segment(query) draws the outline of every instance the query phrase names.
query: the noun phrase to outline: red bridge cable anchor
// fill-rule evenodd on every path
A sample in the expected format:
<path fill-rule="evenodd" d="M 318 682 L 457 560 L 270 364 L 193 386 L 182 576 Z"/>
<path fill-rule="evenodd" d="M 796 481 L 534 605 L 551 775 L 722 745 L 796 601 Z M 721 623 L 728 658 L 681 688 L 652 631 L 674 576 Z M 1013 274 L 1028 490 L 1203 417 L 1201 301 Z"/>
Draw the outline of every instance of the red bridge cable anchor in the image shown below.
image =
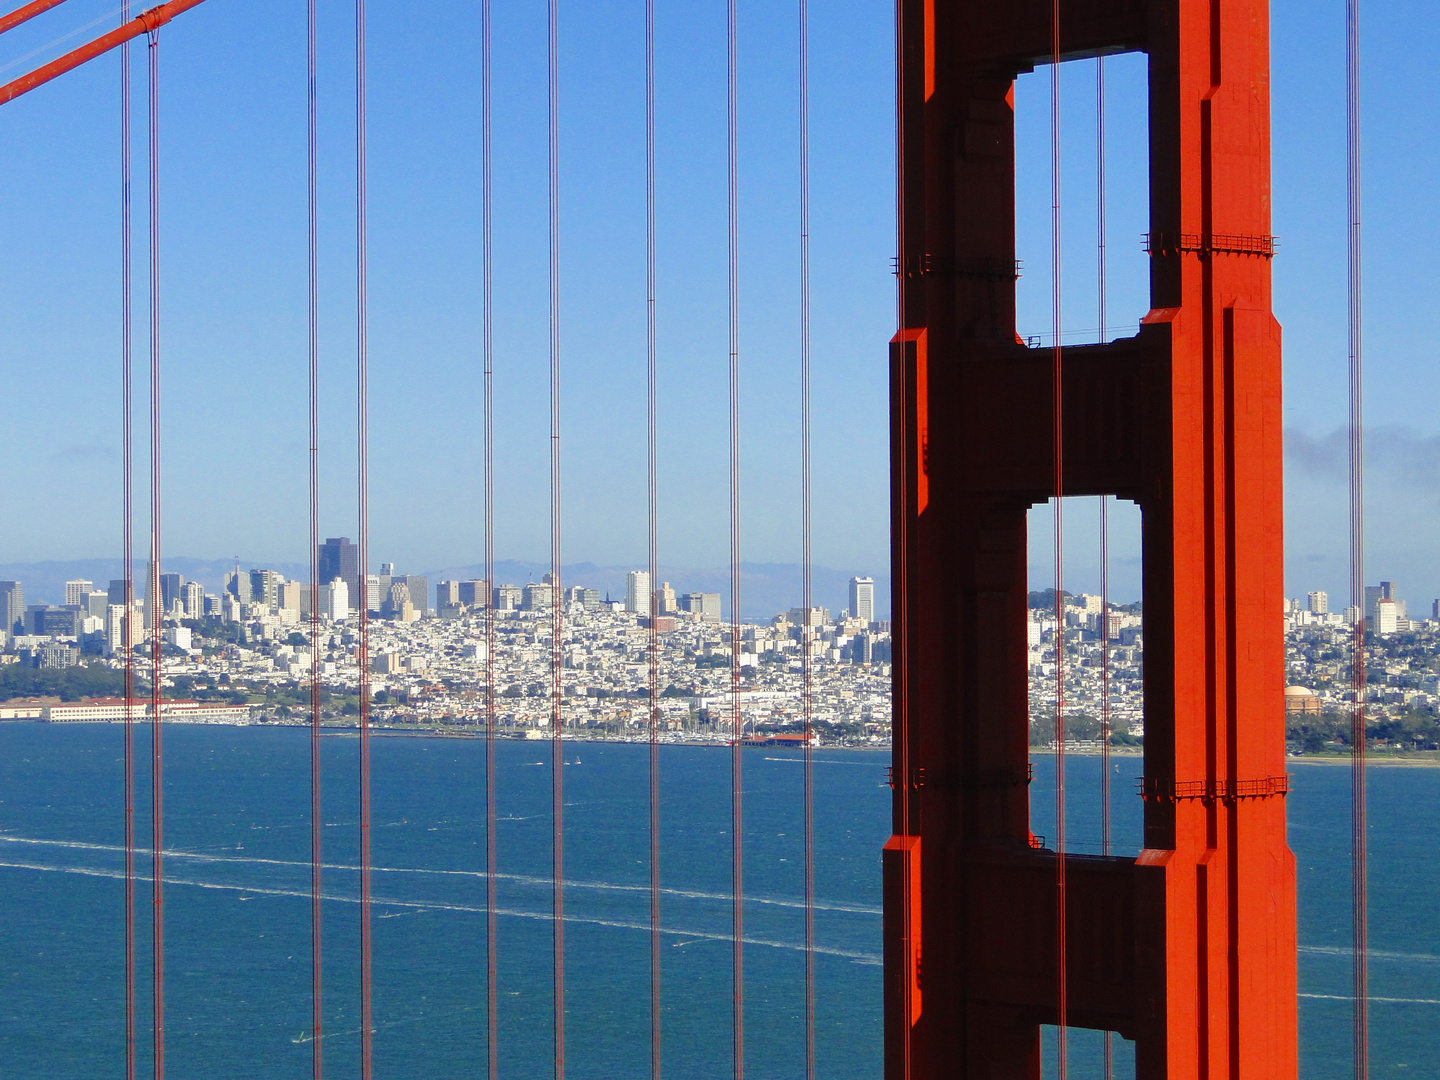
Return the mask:
<path fill-rule="evenodd" d="M 176 16 L 200 4 L 205 0 L 170 0 L 140 14 L 120 27 L 0 87 L 0 105 L 5 104 L 47 82 L 144 34 L 153 34 Z"/>

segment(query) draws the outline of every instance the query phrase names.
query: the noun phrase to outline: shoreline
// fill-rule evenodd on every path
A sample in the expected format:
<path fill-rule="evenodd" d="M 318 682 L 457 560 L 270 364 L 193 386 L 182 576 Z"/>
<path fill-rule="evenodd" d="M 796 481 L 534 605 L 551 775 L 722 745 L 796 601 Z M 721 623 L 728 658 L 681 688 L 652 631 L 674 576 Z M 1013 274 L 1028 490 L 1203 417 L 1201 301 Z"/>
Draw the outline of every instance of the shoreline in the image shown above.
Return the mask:
<path fill-rule="evenodd" d="M 1397 754 L 1372 750 L 1367 756 L 1366 766 L 1412 768 L 1440 768 L 1440 751 L 1425 751 Z M 393 738 L 434 738 L 467 740 L 484 739 L 484 731 L 444 729 L 402 729 L 372 726 L 371 736 Z M 167 724 L 191 727 L 223 727 L 308 730 L 309 724 L 252 722 L 248 723 L 209 722 L 175 718 L 166 720 Z M 1349 754 L 1286 754 L 1286 764 L 1336 767 L 1353 765 Z M 561 737 L 564 743 L 648 745 L 648 737 L 622 738 L 567 734 Z M 728 749 L 733 744 L 723 739 L 664 738 L 659 741 L 662 746 L 686 746 Z M 114 724 L 121 721 L 104 720 L 52 724 L 29 717 L 0 720 L 0 729 L 9 724 L 43 724 L 60 728 L 83 727 Z M 813 750 L 890 753 L 889 745 L 815 744 Z M 321 735 L 336 737 L 359 737 L 359 727 L 327 724 L 322 727 Z M 501 740 L 524 742 L 552 742 L 549 734 L 536 738 L 521 733 L 507 732 L 496 736 Z M 1066 748 L 1067 757 L 1100 757 L 1102 748 L 1096 746 Z M 1143 758 L 1143 748 L 1124 746 L 1110 748 L 1110 757 Z M 1047 746 L 1030 746 L 1029 757 L 1054 757 L 1055 749 Z M 746 749 L 797 750 L 802 748 L 757 744 L 746 744 Z"/>

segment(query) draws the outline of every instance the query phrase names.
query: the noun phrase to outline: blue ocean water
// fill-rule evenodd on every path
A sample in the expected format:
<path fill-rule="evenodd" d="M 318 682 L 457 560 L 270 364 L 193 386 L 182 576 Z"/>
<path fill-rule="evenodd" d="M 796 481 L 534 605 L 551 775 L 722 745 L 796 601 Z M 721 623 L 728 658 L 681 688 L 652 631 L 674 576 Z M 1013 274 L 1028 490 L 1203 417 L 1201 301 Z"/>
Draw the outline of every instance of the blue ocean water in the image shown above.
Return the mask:
<path fill-rule="evenodd" d="M 301 729 L 168 727 L 165 735 L 167 1072 L 174 1078 L 280 1077 L 309 1075 L 308 734 Z M 0 1077 L 66 1080 L 123 1074 L 122 734 L 118 726 L 0 724 Z M 483 742 L 387 736 L 373 740 L 375 1075 L 437 1078 L 475 1075 L 485 1060 Z M 648 1076 L 647 749 L 640 745 L 577 743 L 565 747 L 567 1075 L 609 1079 Z M 729 756 L 723 749 L 663 747 L 664 1050 L 667 1075 L 702 1078 L 731 1075 Z M 879 850 L 888 832 L 887 754 L 824 750 L 816 753 L 818 1075 L 857 1079 L 881 1076 Z M 1440 770 L 1376 768 L 1371 780 L 1374 1070 L 1377 1076 L 1440 1074 L 1434 1029 L 1440 1017 L 1440 879 L 1428 830 L 1440 801 Z M 803 876 L 799 755 L 756 749 L 745 754 L 747 1072 L 756 1078 L 803 1076 Z M 496 750 L 500 809 L 499 1056 L 506 1077 L 551 1075 L 549 744 L 503 741 Z M 1300 861 L 1303 1076 L 1349 1075 L 1348 771 L 1300 765 L 1290 803 L 1292 844 Z M 324 742 L 326 1061 L 329 1076 L 358 1075 L 358 939 L 355 898 L 357 739 L 335 736 Z M 1098 758 L 1071 760 L 1069 829 L 1076 851 L 1098 846 Z M 1139 837 L 1138 760 L 1120 757 L 1112 765 L 1117 852 Z M 148 885 L 139 889 L 141 1064 L 148 1066 Z M 1098 1076 L 1098 1034 L 1072 1033 L 1072 1076 Z M 1040 756 L 1033 796 L 1036 831 L 1049 832 L 1052 762 Z M 148 839 L 149 802 L 137 806 L 137 830 Z M 1118 1076 L 1129 1071 L 1128 1047 L 1117 1041 Z M 148 728 L 137 729 L 142 760 L 148 759 Z"/>

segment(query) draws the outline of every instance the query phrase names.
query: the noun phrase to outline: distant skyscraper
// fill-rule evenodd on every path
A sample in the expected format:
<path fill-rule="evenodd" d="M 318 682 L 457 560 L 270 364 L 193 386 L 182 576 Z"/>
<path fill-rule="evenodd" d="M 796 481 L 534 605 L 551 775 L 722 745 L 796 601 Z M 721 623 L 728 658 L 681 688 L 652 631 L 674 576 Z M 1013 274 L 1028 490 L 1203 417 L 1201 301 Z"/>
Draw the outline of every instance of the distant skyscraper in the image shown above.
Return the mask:
<path fill-rule="evenodd" d="M 429 590 L 428 577 L 421 575 L 406 575 L 403 579 L 409 588 L 411 601 L 417 612 L 424 616 L 429 610 Z"/>
<path fill-rule="evenodd" d="M 380 576 L 385 577 L 395 577 L 395 564 L 392 562 L 382 562 L 380 565 Z"/>
<path fill-rule="evenodd" d="M 874 580 L 869 577 L 852 577 L 849 584 L 849 604 L 851 617 L 861 619 L 869 622 L 875 620 L 874 603 Z"/>
<path fill-rule="evenodd" d="M 555 593 L 555 586 L 549 582 L 543 582 L 537 583 L 531 582 L 524 587 L 523 591 L 522 610 L 535 611 L 549 610 L 552 606 Z"/>
<path fill-rule="evenodd" d="M 382 585 L 382 577 L 378 575 L 366 575 L 365 579 L 366 587 L 366 610 L 372 613 L 379 613 L 385 597 L 385 593 L 389 586 Z M 405 580 L 403 579 L 391 578 L 392 583 Z M 358 614 L 359 605 L 358 601 L 354 606 Z"/>
<path fill-rule="evenodd" d="M 263 604 L 271 613 L 279 609 L 279 590 L 284 581 L 284 576 L 272 570 L 252 570 L 249 575 L 251 599 L 253 603 Z"/>
<path fill-rule="evenodd" d="M 1397 605 L 1395 609 L 1398 618 L 1406 618 L 1406 614 L 1404 602 L 1400 600 L 1394 583 L 1390 581 L 1382 581 L 1376 586 L 1365 586 L 1365 618 L 1371 621 L 1372 630 L 1378 610 L 1377 605 L 1380 600 L 1386 600 L 1391 601 Z"/>
<path fill-rule="evenodd" d="M 109 599 L 108 591 L 96 591 L 88 592 L 82 600 L 87 615 L 92 617 L 105 618 Z"/>
<path fill-rule="evenodd" d="M 488 591 L 487 583 L 483 580 L 467 580 L 458 583 L 459 604 L 460 603 L 472 609 L 482 609 L 487 603 Z"/>
<path fill-rule="evenodd" d="M 185 582 L 184 576 L 177 573 L 162 573 L 160 577 L 162 610 L 167 617 L 172 610 L 177 600 L 181 600 L 181 590 Z"/>
<path fill-rule="evenodd" d="M 327 539 L 320 547 L 318 552 L 319 560 L 320 583 L 324 585 L 337 578 L 344 580 L 348 587 L 350 596 L 360 596 L 359 582 L 360 570 L 358 558 L 358 549 L 345 537 Z"/>
<path fill-rule="evenodd" d="M 445 580 L 437 583 L 436 590 L 436 611 L 442 611 L 448 605 L 460 605 L 462 602 L 460 598 L 460 582 L 456 580 Z"/>
<path fill-rule="evenodd" d="M 111 579 L 108 586 L 108 600 L 110 606 L 118 606 L 123 608 L 127 602 L 126 589 L 126 579 Z"/>
<path fill-rule="evenodd" d="M 93 588 L 93 582 L 82 579 L 75 579 L 65 582 L 65 606 L 82 605 L 86 603 L 86 596 Z"/>
<path fill-rule="evenodd" d="M 660 614 L 674 614 L 677 609 L 677 598 L 674 590 L 669 582 L 663 582 L 658 591 L 659 609 Z"/>
<path fill-rule="evenodd" d="M 651 582 L 649 573 L 645 571 L 632 571 L 627 574 L 625 608 L 629 612 L 649 615 L 650 610 Z"/>
<path fill-rule="evenodd" d="M 513 611 L 518 609 L 523 599 L 523 591 L 519 586 L 511 585 L 500 585 L 493 590 L 493 601 L 496 611 Z"/>
<path fill-rule="evenodd" d="M 17 623 L 23 624 L 25 615 L 25 599 L 22 584 L 17 581 L 0 581 L 0 615 L 3 615 L 4 623 L 3 629 L 6 633 L 15 632 Z"/>
<path fill-rule="evenodd" d="M 288 581 L 279 587 L 278 594 L 278 610 L 289 610 L 294 611 L 298 614 L 301 610 L 303 593 L 308 590 L 308 586 L 303 586 L 299 581 Z"/>
<path fill-rule="evenodd" d="M 1314 614 L 1324 614 L 1328 613 L 1328 594 L 1324 591 L 1312 591 L 1308 593 L 1308 610 Z"/>
<path fill-rule="evenodd" d="M 349 595 L 348 586 L 343 577 L 335 577 L 321 589 L 321 616 L 334 621 L 343 621 L 350 617 Z"/>

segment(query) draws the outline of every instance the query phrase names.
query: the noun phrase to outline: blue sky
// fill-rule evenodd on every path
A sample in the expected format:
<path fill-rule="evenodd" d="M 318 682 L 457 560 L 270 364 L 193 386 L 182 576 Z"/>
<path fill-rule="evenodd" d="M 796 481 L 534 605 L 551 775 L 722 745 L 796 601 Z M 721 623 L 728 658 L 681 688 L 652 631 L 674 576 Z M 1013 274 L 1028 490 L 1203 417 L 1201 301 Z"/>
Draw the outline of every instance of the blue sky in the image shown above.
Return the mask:
<path fill-rule="evenodd" d="M 165 548 L 170 554 L 302 562 L 306 543 L 304 231 L 304 6 L 301 0 L 210 0 L 161 34 Z M 423 8 L 370 5 L 372 553 L 410 569 L 456 565 L 480 559 L 479 168 L 479 4 L 436 0 Z M 11 451 L 0 479 L 0 562 L 106 556 L 119 548 L 118 60 L 112 55 L 1 110 L 0 355 Z M 563 436 L 566 561 L 644 562 L 643 3 L 561 0 Z M 812 0 L 816 562 L 848 572 L 884 573 L 887 555 L 885 344 L 892 330 L 893 162 L 890 4 Z M 1435 38 L 1440 10 L 1399 0 L 1364 6 L 1368 405 L 1371 430 L 1369 578 L 1395 578 L 1415 611 L 1440 591 L 1432 537 L 1440 523 L 1434 275 L 1437 94 L 1432 60 L 1411 43 Z M 1282 0 L 1273 13 L 1276 308 L 1286 334 L 1289 592 L 1345 588 L 1344 458 L 1335 441 L 1345 417 L 1343 3 Z M 658 0 L 661 556 L 671 566 L 712 566 L 727 559 L 723 3 Z M 741 0 L 743 550 L 753 561 L 798 561 L 798 224 L 795 7 Z M 540 560 L 548 555 L 544 3 L 495 0 L 497 555 Z M 354 534 L 352 4 L 321 0 L 323 531 Z M 1145 310 L 1143 57 L 1110 60 L 1111 328 L 1119 333 Z M 1094 65 L 1063 69 L 1066 324 L 1094 329 Z M 1018 85 L 1021 333 L 1048 330 L 1048 124 L 1043 70 Z M 50 42 L 115 10 L 110 0 L 75 0 L 0 41 L 1 78 L 78 41 Z M 1068 510 L 1068 581 L 1094 589 L 1093 507 Z M 1117 513 L 1115 591 L 1138 592 L 1136 515 Z M 1044 514 L 1036 513 L 1035 577 L 1045 577 Z"/>

